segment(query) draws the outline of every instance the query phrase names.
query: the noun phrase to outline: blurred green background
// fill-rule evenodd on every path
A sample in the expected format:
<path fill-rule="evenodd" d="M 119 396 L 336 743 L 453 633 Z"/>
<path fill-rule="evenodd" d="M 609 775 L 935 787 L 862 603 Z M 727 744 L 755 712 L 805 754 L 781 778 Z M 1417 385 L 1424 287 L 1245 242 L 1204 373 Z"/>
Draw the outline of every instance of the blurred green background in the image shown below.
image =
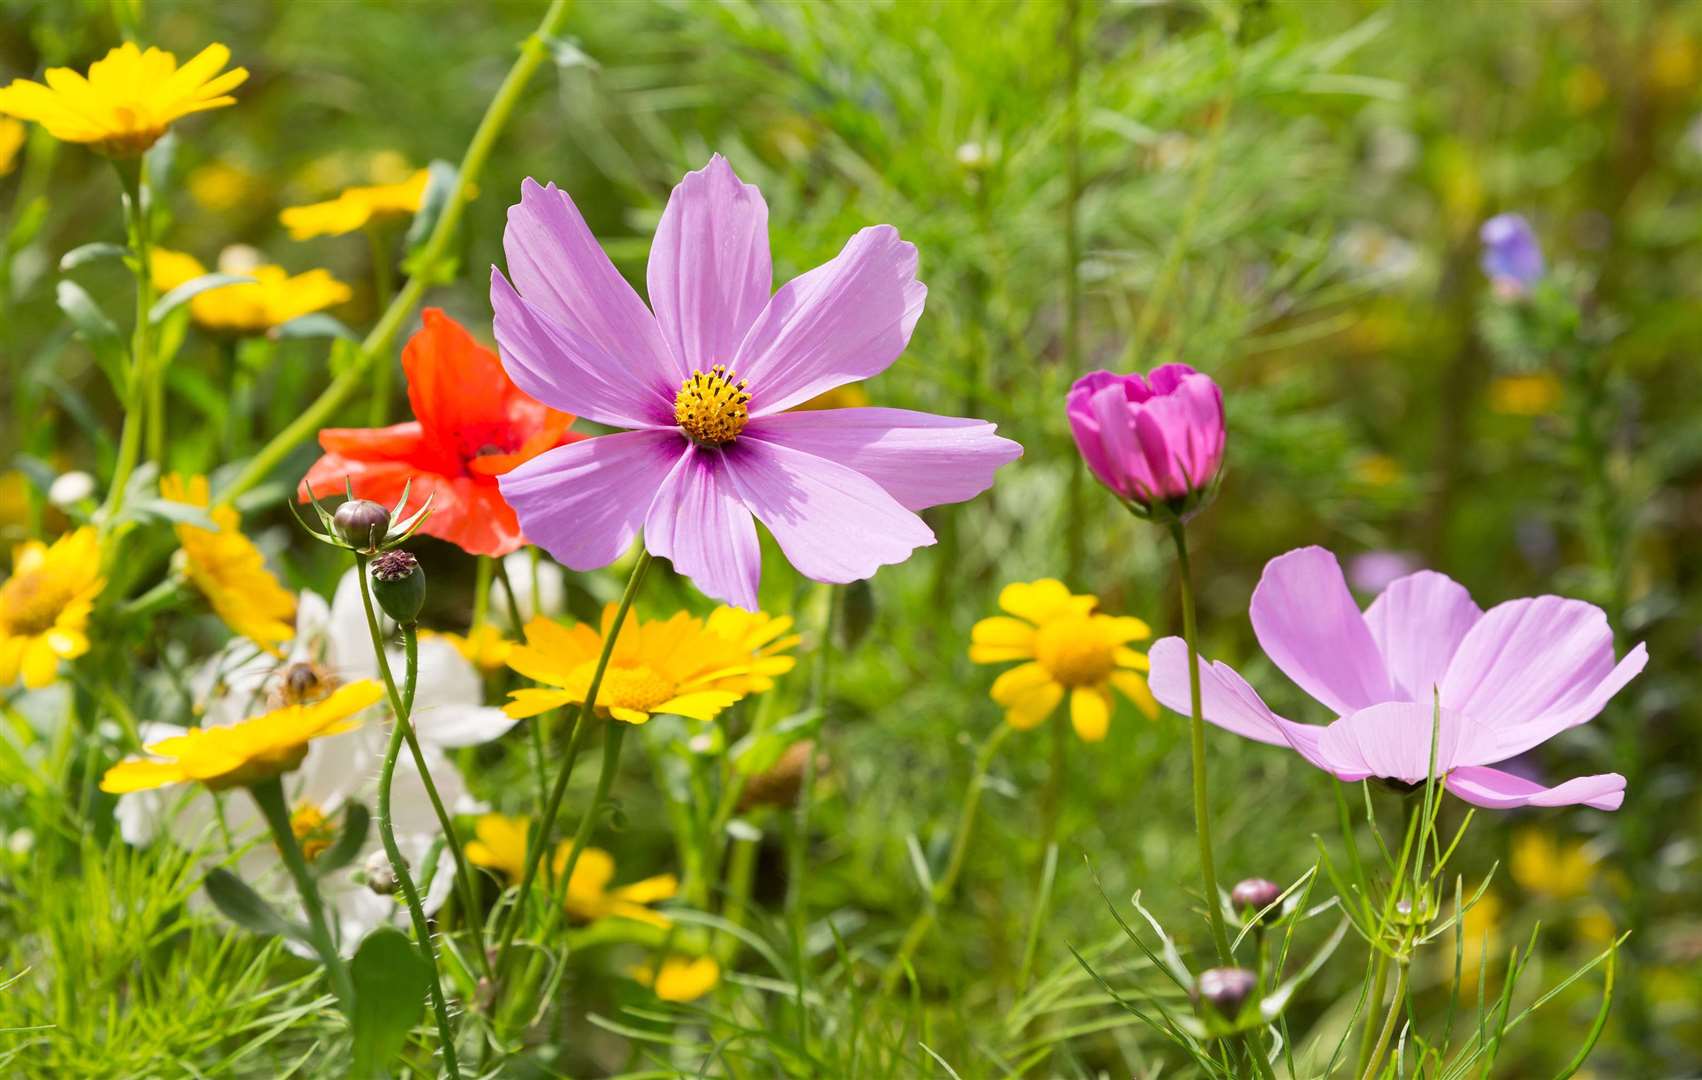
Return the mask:
<path fill-rule="evenodd" d="M 1180 626 L 1168 551 L 1080 474 L 1063 420 L 1062 393 L 1080 372 L 1188 361 L 1223 384 L 1231 432 L 1225 486 L 1193 528 L 1208 655 L 1234 663 L 1285 716 L 1326 720 L 1257 653 L 1244 611 L 1264 561 L 1298 544 L 1401 553 L 1463 581 L 1481 604 L 1553 590 L 1603 604 L 1626 643 L 1647 640 L 1652 663 L 1598 720 L 1538 750 L 1534 767 L 1551 776 L 1619 769 L 1632 780 L 1623 809 L 1480 814 L 1461 853 L 1478 876 L 1500 861 L 1478 930 L 1491 933 L 1490 981 L 1507 948 L 1545 927 L 1526 1001 L 1603 948 L 1604 921 L 1631 931 L 1608 1031 L 1587 1069 L 1598 1078 L 1702 1073 L 1702 882 L 1698 872 L 1702 581 L 1702 5 L 1652 2 L 998 2 L 728 3 L 581 3 L 499 145 L 461 234 L 460 275 L 428 296 L 489 340 L 486 267 L 499 261 L 503 214 L 527 175 L 567 189 L 621 268 L 640 289 L 649 236 L 672 183 L 718 150 L 768 198 L 777 283 L 829 257 L 861 225 L 889 221 L 920 248 L 929 305 L 907 354 L 864 388 L 873 402 L 990 418 L 1027 449 L 986 497 L 930 515 L 942 542 L 872 580 L 869 633 L 835 664 L 807 889 L 823 964 L 834 963 L 833 927 L 853 948 L 887 949 L 921 903 L 911 849 L 941 865 L 977 743 L 1001 718 L 984 693 L 995 672 L 967 662 L 967 633 L 1006 582 L 1053 575 L 1167 634 Z M 98 58 L 126 29 L 183 57 L 219 40 L 253 73 L 236 106 L 179 125 L 162 242 L 213 263 L 227 244 L 251 244 L 292 271 L 325 266 L 356 289 L 336 317 L 361 330 L 377 315 L 368 250 L 356 236 L 291 243 L 276 213 L 438 159 L 455 161 L 541 7 L 531 3 L 281 2 L 107 4 L 2 0 L 0 79 Z M 1156 1075 L 1163 1041 L 1102 1003 L 1015 1022 L 1015 982 L 1031 905 L 1047 741 L 1037 732 L 1006 744 L 957 900 L 919 957 L 917 998 L 880 1006 L 911 1029 L 885 1075 L 927 1075 L 917 1038 L 966 1076 L 999 1076 L 1042 1046 L 1030 1075 Z M 52 302 L 60 254 L 123 233 L 112 174 L 96 156 L 36 137 L 0 188 L 0 216 L 45 215 L 7 263 L 0 316 L 0 460 L 109 471 L 119 408 Z M 1201 946 L 1183 724 L 1147 721 L 1124 704 L 1104 744 L 1070 744 L 1061 858 L 1040 954 L 1045 971 L 1118 932 L 1088 867 L 1115 899 L 1138 890 L 1185 942 Z M 1221 877 L 1296 878 L 1339 841 L 1331 782 L 1288 754 L 1213 734 Z M 1521 343 L 1477 264 L 1480 222 L 1507 209 L 1530 217 L 1558 280 L 1587 315 L 1587 379 Z M 220 350 L 192 337 L 173 369 L 174 464 L 204 472 L 226 464 L 210 431 L 228 420 Z M 1598 1004 L 1599 972 L 1565 992 L 1507 1039 L 1500 1075 L 1548 1076 L 1570 1061 Z M 236 359 L 263 366 L 246 432 L 275 432 L 326 382 L 326 343 L 303 339 Z M 625 1068 L 632 1044 L 581 1017 L 619 1009 L 590 978 L 575 986 L 558 1067 L 577 1075 Z M 1296 1003 L 1295 1032 L 1332 1043 L 1360 979 L 1353 939 Z M 334 563 L 294 535 L 277 487 L 251 518 L 295 584 L 329 587 Z M 667 851 L 666 824 L 637 757 L 619 787 L 629 850 Z M 469 607 L 472 561 L 427 544 L 436 607 L 451 626 Z M 0 522 L 19 536 L 49 514 L 21 470 L 0 477 Z M 764 599 L 784 610 L 805 594 L 771 559 Z M 119 312 L 126 283 L 113 268 L 79 278 Z M 1542 851 L 1587 840 L 1586 870 L 1567 876 Z M 1440 1000 L 1451 971 L 1421 969 L 1420 1000 Z M 305 446 L 276 477 L 291 485 L 315 454 Z M 1596 419 L 1599 447 L 1579 447 L 1579 410 Z M 769 896 L 787 887 L 782 866 L 763 861 Z"/>

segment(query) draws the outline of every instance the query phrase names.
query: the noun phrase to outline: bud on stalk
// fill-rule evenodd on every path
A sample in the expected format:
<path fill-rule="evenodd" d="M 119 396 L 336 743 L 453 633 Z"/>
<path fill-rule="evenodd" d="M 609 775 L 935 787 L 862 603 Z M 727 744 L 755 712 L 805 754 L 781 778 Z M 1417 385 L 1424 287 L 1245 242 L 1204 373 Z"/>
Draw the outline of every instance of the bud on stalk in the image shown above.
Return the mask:
<path fill-rule="evenodd" d="M 416 557 L 408 552 L 398 549 L 385 552 L 372 561 L 370 567 L 373 594 L 381 609 L 398 623 L 405 626 L 416 623 L 425 600 L 427 588 L 425 574 Z"/>

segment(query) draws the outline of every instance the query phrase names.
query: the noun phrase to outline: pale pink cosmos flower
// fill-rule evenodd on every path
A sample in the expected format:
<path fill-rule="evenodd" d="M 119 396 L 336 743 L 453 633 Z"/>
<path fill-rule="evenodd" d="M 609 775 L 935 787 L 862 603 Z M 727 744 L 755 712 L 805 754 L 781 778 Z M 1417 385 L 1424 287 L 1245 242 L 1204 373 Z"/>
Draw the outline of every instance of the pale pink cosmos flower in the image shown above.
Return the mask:
<path fill-rule="evenodd" d="M 1293 722 L 1274 714 L 1233 668 L 1201 659 L 1203 718 L 1253 740 L 1292 748 L 1310 763 L 1344 781 L 1378 778 L 1413 786 L 1427 780 L 1435 742 L 1435 774 L 1457 796 L 1476 805 L 1496 809 L 1581 804 L 1612 811 L 1622 804 L 1626 779 L 1617 773 L 1579 777 L 1550 788 L 1492 767 L 1592 718 L 1645 666 L 1648 652 L 1640 643 L 1616 664 L 1612 634 L 1603 611 L 1589 603 L 1553 596 L 1511 600 L 1482 612 L 1463 587 L 1440 573 L 1420 571 L 1393 581 L 1363 613 L 1357 608 L 1334 555 L 1316 546 L 1288 552 L 1268 563 L 1249 607 L 1255 634 L 1270 659 L 1301 688 L 1339 717 L 1327 727 Z M 1186 645 L 1170 636 L 1150 648 L 1150 686 L 1157 700 L 1180 713 L 1190 709 Z"/>
<path fill-rule="evenodd" d="M 645 546 L 715 599 L 754 610 L 760 574 L 756 520 L 762 520 L 791 564 L 811 579 L 839 584 L 863 578 L 935 540 L 916 510 L 971 498 L 990 487 L 996 470 L 1022 452 L 986 421 L 883 408 L 786 411 L 834 387 L 878 375 L 902 353 L 923 308 L 927 288 L 916 278 L 917 250 L 887 224 L 862 229 L 836 257 L 772 292 L 766 202 L 717 155 L 673 189 L 648 258 L 649 309 L 610 263 L 567 193 L 527 180 L 504 236 L 509 277 L 492 268 L 495 333 L 506 370 L 523 391 L 548 405 L 623 431 L 547 451 L 502 476 L 498 482 L 528 536 L 573 570 L 589 570 L 614 562 L 642 529 Z"/>

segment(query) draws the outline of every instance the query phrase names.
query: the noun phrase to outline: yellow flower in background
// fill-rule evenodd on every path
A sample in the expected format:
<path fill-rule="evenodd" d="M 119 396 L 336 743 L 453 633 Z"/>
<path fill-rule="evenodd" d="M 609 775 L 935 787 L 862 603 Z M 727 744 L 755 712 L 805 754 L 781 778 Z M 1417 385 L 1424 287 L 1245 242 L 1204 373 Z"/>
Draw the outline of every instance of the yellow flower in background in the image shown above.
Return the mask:
<path fill-rule="evenodd" d="M 1566 101 L 1571 110 L 1578 113 L 1586 112 L 1601 104 L 1606 99 L 1609 87 L 1598 70 L 1587 64 L 1578 64 L 1567 73 L 1563 84 Z"/>
<path fill-rule="evenodd" d="M 86 632 L 92 605 L 106 583 L 100 575 L 99 541 L 94 529 L 86 526 L 60 537 L 50 546 L 31 540 L 14 549 L 12 574 L 0 588 L 0 689 L 20 679 L 28 689 L 39 689 L 55 681 L 59 662 L 83 655 L 91 648 Z"/>
<path fill-rule="evenodd" d="M 1528 417 L 1550 414 L 1558 407 L 1562 396 L 1562 387 L 1558 377 L 1548 373 L 1501 376 L 1492 381 L 1488 392 L 1490 409 L 1497 414 Z"/>
<path fill-rule="evenodd" d="M 1460 935 L 1460 980 L 1462 987 L 1475 986 L 1480 968 L 1493 960 L 1500 947 L 1503 904 L 1499 897 L 1487 891 L 1462 915 L 1453 932 Z M 1447 965 L 1451 970 L 1453 949 L 1444 948 L 1443 953 Z"/>
<path fill-rule="evenodd" d="M 670 956 L 657 968 L 638 966 L 629 969 L 628 973 L 634 980 L 651 989 L 661 1000 L 678 1003 L 688 1003 L 704 996 L 719 984 L 721 972 L 718 962 L 711 956 L 690 957 Z"/>
<path fill-rule="evenodd" d="M 516 643 L 504 637 L 494 624 L 485 623 L 471 629 L 465 636 L 452 633 L 421 630 L 420 639 L 437 638 L 450 643 L 463 657 L 482 671 L 488 672 L 503 669 Z"/>
<path fill-rule="evenodd" d="M 385 691 L 375 680 L 364 680 L 343 686 L 321 702 L 283 707 L 227 726 L 192 729 L 183 734 L 143 747 L 150 757 L 126 759 L 110 768 L 101 781 L 101 790 L 118 795 L 198 780 L 212 791 L 254 784 L 298 768 L 312 740 L 345 732 L 360 726 L 353 716 L 379 701 Z"/>
<path fill-rule="evenodd" d="M 332 200 L 283 209 L 279 220 L 289 231 L 292 239 L 299 241 L 321 236 L 346 234 L 363 228 L 373 219 L 391 215 L 410 215 L 417 212 L 422 204 L 430 176 L 429 169 L 419 169 L 399 183 L 349 187 Z"/>
<path fill-rule="evenodd" d="M 1000 591 L 999 606 L 1010 615 L 985 618 L 973 626 L 969 658 L 976 663 L 999 663 L 1014 660 L 1028 661 L 999 675 L 991 689 L 992 700 L 1006 709 L 1006 721 L 1018 729 L 1032 729 L 1045 721 L 1069 693 L 1071 724 L 1083 741 L 1098 742 L 1107 734 L 1113 705 L 1110 689 L 1115 686 L 1150 719 L 1158 716 L 1158 706 L 1140 672 L 1148 670 L 1147 656 L 1128 647 L 1129 642 L 1149 638 L 1151 629 L 1140 619 L 1095 613 L 1099 601 L 1094 596 L 1073 594 L 1054 578 L 1029 583 L 1012 583 Z"/>
<path fill-rule="evenodd" d="M 641 725 L 656 713 L 671 714 L 706 721 L 748 693 L 757 666 L 749 649 L 709 631 L 701 620 L 681 612 L 666 620 L 642 622 L 629 610 L 601 684 L 595 706 L 617 720 Z M 585 700 L 605 636 L 611 631 L 617 605 L 610 603 L 604 611 L 601 634 L 583 623 L 567 627 L 544 617 L 535 618 L 525 626 L 526 644 L 515 646 L 508 660 L 509 668 L 546 686 L 512 691 L 505 710 L 510 717 L 525 718 Z"/>
<path fill-rule="evenodd" d="M 201 292 L 190 299 L 189 305 L 194 322 L 210 330 L 234 334 L 259 334 L 297 318 L 350 300 L 352 289 L 321 268 L 293 276 L 277 265 L 260 265 L 233 271 L 255 278 L 255 282 L 229 285 Z M 155 247 L 150 254 L 150 270 L 155 288 L 163 292 L 206 273 L 204 266 L 191 255 Z"/>
<path fill-rule="evenodd" d="M 787 632 L 795 626 L 791 616 L 773 616 L 761 611 L 752 612 L 724 605 L 712 611 L 705 622 L 708 630 L 747 652 L 751 658 L 751 673 L 747 676 L 721 680 L 724 689 L 738 689 L 748 694 L 772 689 L 775 677 L 788 673 L 795 667 L 796 659 L 787 654 L 801 642 L 801 635 Z"/>
<path fill-rule="evenodd" d="M 1398 483 L 1404 478 L 1404 471 L 1398 461 L 1389 455 L 1373 453 L 1365 455 L 1357 459 L 1353 465 L 1354 478 L 1363 485 L 1374 488 L 1388 488 Z"/>
<path fill-rule="evenodd" d="M 45 74 L 46 85 L 18 78 L 0 91 L 0 113 L 39 123 L 61 141 L 88 144 L 99 153 L 117 157 L 135 157 L 150 148 L 177 118 L 236 103 L 228 93 L 247 79 L 248 72 L 241 68 L 221 72 L 231 57 L 227 46 L 212 43 L 180 68 L 173 54 L 153 47 L 144 51 L 127 42 L 92 64 L 86 77 L 69 68 L 49 68 Z"/>
<path fill-rule="evenodd" d="M 657 875 L 623 886 L 609 888 L 615 872 L 614 859 L 607 851 L 588 846 L 581 854 L 567 883 L 566 911 L 574 917 L 588 922 L 608 917 L 624 918 L 660 927 L 671 926 L 671 920 L 646 906 L 670 899 L 678 893 L 678 879 L 672 874 Z M 552 865 L 558 876 L 566 866 L 571 850 L 571 842 L 565 842 L 557 848 Z"/>
<path fill-rule="evenodd" d="M 222 161 L 213 161 L 197 167 L 186 176 L 185 187 L 194 201 L 204 209 L 214 212 L 224 212 L 241 205 L 259 178 L 246 170 Z"/>
<path fill-rule="evenodd" d="M 513 884 L 524 876 L 527 840 L 530 822 L 528 818 L 488 812 L 474 821 L 474 838 L 465 844 L 464 849 L 469 860 L 475 865 L 499 872 Z"/>
<path fill-rule="evenodd" d="M 1598 875 L 1599 856 L 1586 842 L 1570 842 L 1563 845 L 1550 833 L 1536 829 L 1522 829 L 1512 839 L 1509 869 L 1515 882 L 1528 891 L 1562 899 L 1571 899 L 1588 895 Z"/>
<path fill-rule="evenodd" d="M 850 383 L 829 390 L 793 407 L 792 411 L 804 411 L 864 407 L 871 405 L 871 398 L 859 383 Z"/>
<path fill-rule="evenodd" d="M 209 602 L 217 616 L 232 629 L 274 655 L 283 655 L 278 645 L 294 636 L 295 595 L 283 587 L 265 566 L 261 552 L 240 532 L 240 517 L 235 509 L 222 505 L 208 511 L 217 527 L 216 531 L 180 523 L 174 527 L 183 552 L 185 572 Z M 161 496 L 167 500 L 204 508 L 210 505 L 208 483 L 203 475 L 189 478 L 174 474 L 161 479 Z"/>
<path fill-rule="evenodd" d="M 15 167 L 18 154 L 26 139 L 26 128 L 20 121 L 0 116 L 0 177 L 11 173 Z"/>

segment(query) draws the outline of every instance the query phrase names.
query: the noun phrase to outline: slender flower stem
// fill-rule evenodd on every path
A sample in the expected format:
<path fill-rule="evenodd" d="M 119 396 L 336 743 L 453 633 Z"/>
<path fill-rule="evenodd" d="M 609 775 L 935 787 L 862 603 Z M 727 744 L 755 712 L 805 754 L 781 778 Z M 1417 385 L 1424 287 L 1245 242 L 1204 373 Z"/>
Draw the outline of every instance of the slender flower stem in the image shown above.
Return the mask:
<path fill-rule="evenodd" d="M 148 214 L 144 201 L 146 186 L 143 161 L 139 158 L 115 163 L 123 188 L 131 254 L 135 260 L 136 310 L 131 344 L 124 417 L 114 471 L 102 516 L 102 529 L 111 529 L 122 507 L 126 489 L 140 456 L 142 437 L 152 396 L 151 385 L 155 377 L 152 368 L 149 311 L 153 302 Z M 164 438 L 150 430 L 149 441 L 150 451 L 158 461 Z"/>
<path fill-rule="evenodd" d="M 388 240 L 389 229 L 370 220 L 364 230 L 368 241 L 376 302 L 381 307 L 388 307 L 394 299 L 394 288 Z M 373 377 L 368 419 L 369 426 L 383 426 L 388 420 L 395 365 L 388 357 L 377 357 L 373 367 Z"/>
<path fill-rule="evenodd" d="M 1409 971 L 1409 962 L 1404 957 L 1397 961 L 1397 976 L 1393 995 L 1380 1034 L 1367 1062 L 1359 1074 L 1361 1080 L 1370 1080 L 1376 1073 L 1390 1041 L 1405 1000 Z"/>
<path fill-rule="evenodd" d="M 605 731 L 602 761 L 592 800 L 579 820 L 568 856 L 556 880 L 553 901 L 546 915 L 546 937 L 567 898 L 567 885 L 594 828 L 599 810 L 607 799 L 618 764 L 626 727 L 623 722 L 610 722 Z"/>
<path fill-rule="evenodd" d="M 354 1003 L 354 992 L 349 973 L 332 939 L 316 884 L 294 834 L 280 779 L 273 777 L 248 788 L 268 825 L 278 849 L 300 895 L 308 921 L 308 928 L 314 946 L 326 968 L 334 992 L 344 1013 L 351 1013 Z"/>
<path fill-rule="evenodd" d="M 480 555 L 478 565 L 477 596 L 488 598 L 490 591 L 492 567 L 504 590 L 508 603 L 508 613 L 512 637 L 517 643 L 524 640 L 524 627 L 516 595 L 503 559 Z M 545 722 L 554 711 L 537 717 L 528 725 L 540 806 L 547 800 L 549 787 L 546 758 Z M 475 608 L 475 629 L 483 620 L 485 612 Z"/>
<path fill-rule="evenodd" d="M 436 281 L 473 190 L 499 136 L 507 124 L 532 76 L 549 54 L 548 40 L 559 34 L 566 23 L 568 0 L 553 0 L 535 31 L 521 44 L 520 53 L 486 111 L 463 156 L 454 187 L 425 245 L 412 261 L 413 273 L 357 350 L 355 359 L 307 409 L 269 441 L 251 460 L 219 500 L 224 504 L 261 483 L 294 448 L 312 437 L 366 384 L 372 363 L 387 352 L 428 287 Z"/>
<path fill-rule="evenodd" d="M 890 993 L 911 958 L 924 941 L 937 919 L 940 907 L 949 901 L 964 867 L 987 775 L 997 751 L 1014 728 L 1001 721 L 980 748 L 961 810 L 957 830 L 945 870 L 929 894 L 925 908 L 913 920 L 897 952 L 882 976 L 883 993 Z"/>
<path fill-rule="evenodd" d="M 388 691 L 396 721 L 391 742 L 394 747 L 398 736 L 406 743 L 453 858 L 462 905 L 477 953 L 489 974 L 489 960 L 484 951 L 482 921 L 478 915 L 477 893 L 471 871 L 451 816 L 441 798 L 411 723 L 414 688 L 417 675 L 417 627 L 410 623 L 402 626 L 407 663 L 407 688 L 405 693 L 398 693 L 385 648 L 376 607 L 372 598 L 365 556 L 356 556 L 363 602 L 378 669 Z M 398 866 L 398 879 L 404 878 L 406 871 Z"/>
<path fill-rule="evenodd" d="M 1184 526 L 1179 519 L 1170 522 L 1170 532 L 1176 549 L 1185 641 L 1187 645 L 1191 711 L 1191 748 L 1194 808 L 1200 853 L 1202 885 L 1213 937 L 1220 962 L 1226 965 L 1232 964 L 1232 955 L 1222 913 L 1211 838 L 1205 747 L 1205 727 L 1202 713 L 1197 621 L 1191 567 Z"/>
<path fill-rule="evenodd" d="M 1046 785 L 1042 793 L 1042 829 L 1039 859 L 1034 872 L 1035 896 L 1018 977 L 1019 993 L 1026 990 L 1037 957 L 1040 937 L 1050 899 L 1050 892 L 1057 861 L 1057 835 L 1067 768 L 1069 720 L 1060 712 L 1048 722 L 1051 745 L 1050 768 Z"/>
<path fill-rule="evenodd" d="M 526 862 L 517 897 L 504 922 L 495 965 L 496 994 L 500 995 L 511 958 L 514 939 L 529 898 L 577 757 L 591 720 L 596 699 L 622 627 L 651 561 L 648 551 L 641 549 L 605 639 L 583 701 L 578 712 L 563 765 L 550 792 L 542 814 L 529 841 Z"/>

